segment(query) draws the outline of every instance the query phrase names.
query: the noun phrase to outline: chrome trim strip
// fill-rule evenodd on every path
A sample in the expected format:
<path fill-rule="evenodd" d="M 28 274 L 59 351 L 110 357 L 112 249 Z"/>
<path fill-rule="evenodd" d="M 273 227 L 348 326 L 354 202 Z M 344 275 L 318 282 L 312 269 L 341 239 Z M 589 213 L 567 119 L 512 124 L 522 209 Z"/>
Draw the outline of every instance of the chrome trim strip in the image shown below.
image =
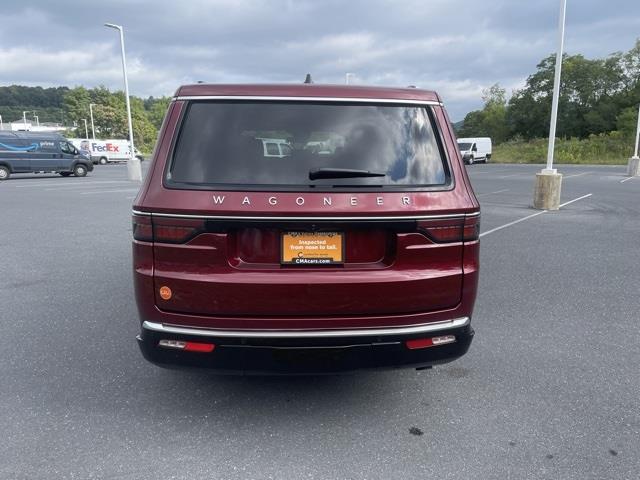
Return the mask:
<path fill-rule="evenodd" d="M 150 216 L 153 215 L 149 212 L 144 212 L 133 209 L 132 208 L 132 213 L 133 215 L 146 216 Z"/>
<path fill-rule="evenodd" d="M 260 96 L 238 95 L 221 95 L 193 96 L 181 96 L 173 97 L 173 100 L 183 101 L 200 100 L 252 100 L 267 101 L 271 100 L 278 101 L 315 101 L 346 102 L 369 103 L 409 104 L 427 105 L 436 106 L 443 106 L 443 103 L 434 101 L 399 99 L 379 98 L 323 97 L 304 97 L 282 96 Z"/>
<path fill-rule="evenodd" d="M 321 216 L 317 217 L 311 216 L 272 216 L 266 215 L 260 216 L 212 215 L 197 215 L 181 214 L 159 213 L 141 212 L 133 210 L 133 215 L 139 215 L 159 217 L 196 219 L 215 220 L 264 221 L 381 221 L 447 219 L 456 218 L 475 217 L 480 215 L 481 212 L 439 215 L 425 215 L 371 216 L 355 216 L 351 217 L 345 216 Z"/>
<path fill-rule="evenodd" d="M 170 334 L 178 334 L 211 337 L 256 338 L 330 338 L 376 336 L 407 335 L 429 333 L 455 328 L 459 328 L 468 325 L 470 321 L 469 317 L 462 317 L 456 319 L 413 326 L 383 328 L 332 330 L 219 330 L 172 326 L 154 322 L 144 321 L 142 327 L 152 331 Z"/>

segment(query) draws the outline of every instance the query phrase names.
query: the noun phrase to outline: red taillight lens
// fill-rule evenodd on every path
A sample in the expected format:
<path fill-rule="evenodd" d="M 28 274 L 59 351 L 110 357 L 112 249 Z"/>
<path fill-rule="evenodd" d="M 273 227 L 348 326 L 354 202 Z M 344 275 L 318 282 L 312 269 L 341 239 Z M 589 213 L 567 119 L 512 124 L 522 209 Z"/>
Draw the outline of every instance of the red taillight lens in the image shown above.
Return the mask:
<path fill-rule="evenodd" d="M 421 220 L 416 223 L 419 230 L 436 243 L 443 243 L 470 241 L 479 239 L 479 229 L 480 221 L 479 216 L 469 216 L 464 218 L 436 220 Z"/>
<path fill-rule="evenodd" d="M 149 242 L 153 241 L 153 232 L 151 220 L 151 216 L 143 216 L 133 215 L 132 222 L 132 229 L 134 240 Z"/>
<path fill-rule="evenodd" d="M 414 339 L 406 341 L 407 348 L 411 350 L 427 348 L 442 345 L 453 343 L 456 341 L 456 337 L 452 335 L 447 335 L 443 336 L 435 337 L 419 339 Z"/>
<path fill-rule="evenodd" d="M 212 352 L 215 348 L 215 344 L 196 342 L 185 341 L 175 340 L 169 340 L 161 339 L 158 344 L 161 347 L 165 348 L 196 352 L 207 353 Z"/>
<path fill-rule="evenodd" d="M 174 218 L 150 217 L 135 215 L 133 217 L 133 238 L 140 241 L 163 243 L 172 243 L 176 244 L 185 243 L 204 231 L 204 220 L 194 219 L 178 219 Z"/>

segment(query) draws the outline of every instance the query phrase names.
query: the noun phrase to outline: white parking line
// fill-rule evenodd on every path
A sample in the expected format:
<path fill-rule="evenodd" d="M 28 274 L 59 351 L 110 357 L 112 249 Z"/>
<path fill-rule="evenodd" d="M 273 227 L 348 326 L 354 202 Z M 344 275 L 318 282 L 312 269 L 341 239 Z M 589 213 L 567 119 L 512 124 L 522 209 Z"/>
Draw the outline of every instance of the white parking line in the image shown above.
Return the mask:
<path fill-rule="evenodd" d="M 495 228 L 488 231 L 484 232 L 479 235 L 481 237 L 520 223 L 548 212 L 548 210 L 543 210 L 525 217 Z M 580 197 L 564 203 L 559 206 L 563 207 L 565 206 L 586 198 L 593 196 L 591 193 Z"/>
<path fill-rule="evenodd" d="M 620 181 L 620 183 L 624 183 L 634 178 L 638 178 L 637 177 L 631 176 L 629 177 L 628 177 Z"/>
<path fill-rule="evenodd" d="M 563 176 L 564 179 L 569 178 L 581 176 L 586 175 L 592 172 L 588 171 L 586 172 L 584 172 L 576 174 L 571 175 Z"/>
<path fill-rule="evenodd" d="M 497 178 L 502 179 L 503 179 L 512 177 L 520 175 L 521 175 L 525 174 L 521 172 L 522 173 L 518 173 L 502 176 Z"/>
<path fill-rule="evenodd" d="M 93 185 L 109 184 L 120 183 L 131 183 L 127 180 L 115 181 L 96 181 L 94 182 L 78 180 L 77 181 L 69 182 L 57 183 L 42 181 L 35 183 L 16 185 L 15 184 L 15 188 L 36 188 L 45 186 L 50 187 L 80 186 Z"/>
<path fill-rule="evenodd" d="M 500 190 L 492 192 L 488 192 L 484 193 L 476 194 L 477 197 L 487 195 L 489 195 L 501 193 L 509 191 L 509 189 L 504 189 Z"/>
<path fill-rule="evenodd" d="M 585 195 L 570 201 L 564 203 L 559 205 L 560 208 L 578 201 L 592 196 L 592 194 L 590 193 Z"/>
<path fill-rule="evenodd" d="M 80 192 L 80 194 L 85 195 L 98 194 L 109 193 L 130 192 L 136 192 L 140 189 L 138 188 L 134 189 L 128 189 L 108 190 L 90 191 L 84 192 Z"/>

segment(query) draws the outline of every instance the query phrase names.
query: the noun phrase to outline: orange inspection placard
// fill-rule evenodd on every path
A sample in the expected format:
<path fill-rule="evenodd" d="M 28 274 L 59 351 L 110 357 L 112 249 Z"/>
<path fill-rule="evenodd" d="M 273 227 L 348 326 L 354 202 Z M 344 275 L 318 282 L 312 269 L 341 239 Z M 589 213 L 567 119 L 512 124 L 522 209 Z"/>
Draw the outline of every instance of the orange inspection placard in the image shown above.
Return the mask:
<path fill-rule="evenodd" d="M 286 232 L 282 234 L 281 249 L 281 263 L 286 264 L 335 264 L 344 262 L 344 234 L 339 232 Z"/>

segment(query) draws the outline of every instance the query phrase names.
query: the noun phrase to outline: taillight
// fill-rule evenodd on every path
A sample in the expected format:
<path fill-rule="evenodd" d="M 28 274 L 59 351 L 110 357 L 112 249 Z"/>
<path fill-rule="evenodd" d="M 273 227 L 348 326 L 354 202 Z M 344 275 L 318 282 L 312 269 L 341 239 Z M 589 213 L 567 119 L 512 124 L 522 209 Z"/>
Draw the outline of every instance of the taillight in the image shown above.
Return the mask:
<path fill-rule="evenodd" d="M 479 237 L 479 232 L 480 220 L 479 216 L 468 216 L 464 218 L 428 220 L 419 220 L 416 228 L 433 241 L 439 243 L 462 242 L 477 240 Z"/>
<path fill-rule="evenodd" d="M 204 220 L 198 219 L 184 219 L 176 218 L 150 217 L 133 215 L 133 235 L 134 239 L 141 241 L 163 243 L 171 243 L 176 244 L 185 243 L 204 231 Z"/>
<path fill-rule="evenodd" d="M 134 239 L 141 241 L 149 242 L 153 241 L 153 232 L 151 220 L 151 216 L 143 216 L 133 215 L 132 222 L 132 230 Z"/>

